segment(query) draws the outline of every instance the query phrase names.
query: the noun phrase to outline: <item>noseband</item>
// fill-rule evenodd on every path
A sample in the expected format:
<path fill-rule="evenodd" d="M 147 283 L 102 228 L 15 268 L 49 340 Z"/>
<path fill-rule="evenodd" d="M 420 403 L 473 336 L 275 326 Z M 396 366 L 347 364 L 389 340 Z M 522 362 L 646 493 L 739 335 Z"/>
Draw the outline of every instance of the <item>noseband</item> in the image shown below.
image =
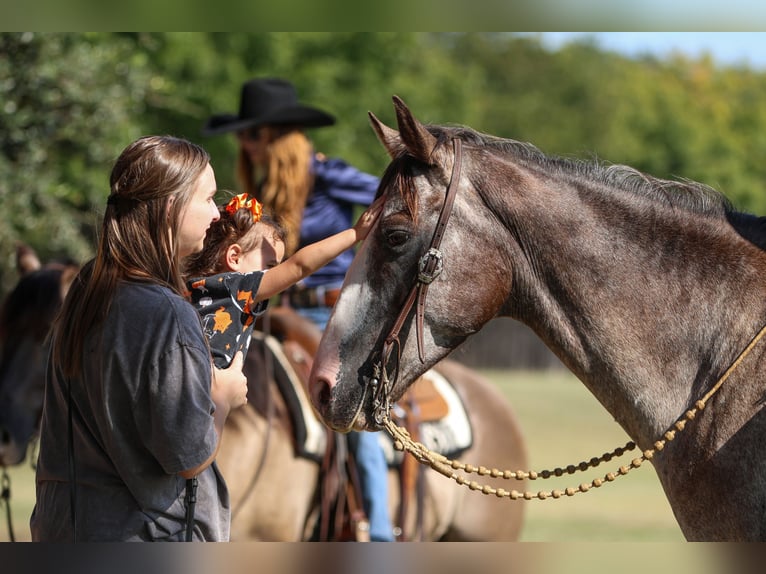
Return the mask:
<path fill-rule="evenodd" d="M 426 297 L 430 283 L 439 276 L 443 268 L 442 254 L 439 249 L 447 223 L 451 215 L 460 177 L 462 158 L 461 140 L 454 138 L 453 142 L 454 152 L 454 161 L 450 181 L 447 188 L 444 201 L 429 248 L 419 261 L 417 279 L 382 347 L 379 362 L 375 364 L 373 377 L 368 384 L 374 388 L 373 407 L 373 416 L 376 423 L 382 425 L 387 418 L 391 405 L 391 393 L 398 377 L 398 371 L 401 344 L 399 338 L 400 331 L 414 306 L 418 354 L 421 362 L 425 362 L 423 339 L 423 326 Z M 389 380 L 387 366 L 395 348 L 397 349 L 393 380 Z"/>

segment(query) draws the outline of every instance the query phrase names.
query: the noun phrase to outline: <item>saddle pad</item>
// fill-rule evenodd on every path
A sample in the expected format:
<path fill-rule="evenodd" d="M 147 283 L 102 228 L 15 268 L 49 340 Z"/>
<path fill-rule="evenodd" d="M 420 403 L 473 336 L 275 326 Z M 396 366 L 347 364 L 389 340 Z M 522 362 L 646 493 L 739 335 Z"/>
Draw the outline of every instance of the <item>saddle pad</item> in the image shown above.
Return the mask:
<path fill-rule="evenodd" d="M 253 336 L 263 339 L 281 367 L 280 372 L 275 378 L 278 387 L 292 416 L 295 429 L 296 455 L 318 461 L 321 461 L 325 453 L 327 445 L 327 429 L 318 419 L 314 412 L 305 388 L 285 353 L 281 344 L 275 337 L 254 331 Z"/>
<path fill-rule="evenodd" d="M 472 446 L 473 437 L 471 424 L 462 400 L 453 386 L 444 376 L 434 370 L 429 370 L 422 377 L 426 379 L 439 394 L 447 405 L 446 412 L 441 418 L 421 422 L 419 427 L 420 441 L 430 450 L 451 458 L 457 456 Z M 387 432 L 380 432 L 379 437 L 388 462 L 389 466 L 397 466 L 401 463 L 404 453 L 393 448 L 393 440 Z M 396 413 L 398 409 L 395 405 L 394 412 Z"/>

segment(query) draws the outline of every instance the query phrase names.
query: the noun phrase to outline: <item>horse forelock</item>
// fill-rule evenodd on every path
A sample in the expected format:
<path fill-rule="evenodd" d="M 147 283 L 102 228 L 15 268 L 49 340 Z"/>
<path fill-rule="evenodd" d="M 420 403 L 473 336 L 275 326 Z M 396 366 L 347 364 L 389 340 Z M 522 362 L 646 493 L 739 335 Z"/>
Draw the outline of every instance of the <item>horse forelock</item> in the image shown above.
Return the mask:
<path fill-rule="evenodd" d="M 418 215 L 417 189 L 414 182 L 416 168 L 428 169 L 428 166 L 408 153 L 403 148 L 398 155 L 391 161 L 381 178 L 379 190 L 389 192 L 393 190 L 403 202 L 405 208 L 413 222 L 417 224 Z M 480 135 L 469 128 L 453 128 L 435 125 L 426 125 L 426 129 L 437 139 L 437 145 L 432 152 L 432 166 L 437 164 L 437 152 L 446 148 L 451 140 L 456 137 L 474 143 L 478 143 L 473 136 Z"/>
<path fill-rule="evenodd" d="M 381 178 L 380 189 L 388 193 L 395 193 L 400 197 L 409 216 L 415 223 L 417 220 L 417 195 L 414 180 L 413 168 L 415 164 L 423 165 L 410 155 L 406 154 L 402 154 L 391 161 Z"/>

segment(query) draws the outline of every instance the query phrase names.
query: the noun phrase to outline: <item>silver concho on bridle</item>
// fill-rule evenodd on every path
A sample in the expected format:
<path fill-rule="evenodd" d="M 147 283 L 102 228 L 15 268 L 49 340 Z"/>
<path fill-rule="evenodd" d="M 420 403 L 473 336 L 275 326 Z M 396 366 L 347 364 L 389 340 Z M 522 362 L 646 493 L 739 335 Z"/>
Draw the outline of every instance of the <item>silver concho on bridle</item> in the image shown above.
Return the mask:
<path fill-rule="evenodd" d="M 419 266 L 418 283 L 429 284 L 440 275 L 443 269 L 443 259 L 441 251 L 433 246 L 422 256 L 419 262 Z M 432 263 L 430 267 L 428 265 Z"/>

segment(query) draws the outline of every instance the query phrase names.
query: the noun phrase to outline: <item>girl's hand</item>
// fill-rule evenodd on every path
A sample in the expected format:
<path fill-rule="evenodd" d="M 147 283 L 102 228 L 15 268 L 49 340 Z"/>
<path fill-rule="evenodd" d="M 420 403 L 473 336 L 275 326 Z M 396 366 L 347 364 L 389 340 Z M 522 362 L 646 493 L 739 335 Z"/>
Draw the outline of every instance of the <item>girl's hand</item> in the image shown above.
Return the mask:
<path fill-rule="evenodd" d="M 222 406 L 226 407 L 230 410 L 240 407 L 247 403 L 247 378 L 242 372 L 244 359 L 241 350 L 235 356 L 230 366 L 225 369 L 214 368 L 214 374 L 211 394 L 215 403 Z"/>

